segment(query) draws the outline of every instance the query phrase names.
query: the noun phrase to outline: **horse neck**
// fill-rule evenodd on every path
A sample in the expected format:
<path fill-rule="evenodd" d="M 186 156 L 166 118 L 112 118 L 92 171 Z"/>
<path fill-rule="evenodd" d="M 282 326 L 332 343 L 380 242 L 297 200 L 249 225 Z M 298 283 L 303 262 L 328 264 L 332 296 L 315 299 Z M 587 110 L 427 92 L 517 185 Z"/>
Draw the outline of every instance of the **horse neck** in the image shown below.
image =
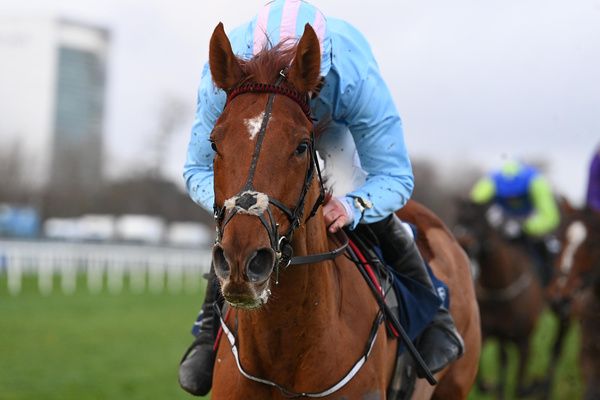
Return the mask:
<path fill-rule="evenodd" d="M 505 241 L 496 231 L 491 231 L 485 239 L 486 246 L 481 252 L 479 257 L 480 271 L 479 282 L 483 287 L 490 288 L 502 288 L 512 283 L 517 280 L 527 266 L 527 260 L 520 250 Z"/>

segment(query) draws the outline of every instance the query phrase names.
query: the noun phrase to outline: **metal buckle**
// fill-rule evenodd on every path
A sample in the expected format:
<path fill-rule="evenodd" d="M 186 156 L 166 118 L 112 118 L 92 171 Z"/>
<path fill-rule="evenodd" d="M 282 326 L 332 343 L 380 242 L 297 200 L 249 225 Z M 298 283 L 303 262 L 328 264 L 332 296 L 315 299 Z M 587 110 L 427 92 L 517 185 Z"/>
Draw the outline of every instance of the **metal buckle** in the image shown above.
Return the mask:
<path fill-rule="evenodd" d="M 354 204 L 357 209 L 361 212 L 361 214 L 365 212 L 366 209 L 370 209 L 374 206 L 370 200 L 364 199 L 361 197 L 354 197 Z"/>
<path fill-rule="evenodd" d="M 276 253 L 278 266 L 279 266 L 285 269 L 289 266 L 291 262 L 292 256 L 291 246 L 289 245 L 289 241 L 286 236 L 282 236 L 278 242 L 278 247 Z M 290 250 L 286 253 L 283 248 L 286 247 Z"/>
<path fill-rule="evenodd" d="M 360 220 L 359 222 L 363 220 L 366 209 L 370 209 L 374 206 L 370 200 L 364 199 L 361 197 L 355 196 L 353 201 L 354 205 L 360 212 Z"/>

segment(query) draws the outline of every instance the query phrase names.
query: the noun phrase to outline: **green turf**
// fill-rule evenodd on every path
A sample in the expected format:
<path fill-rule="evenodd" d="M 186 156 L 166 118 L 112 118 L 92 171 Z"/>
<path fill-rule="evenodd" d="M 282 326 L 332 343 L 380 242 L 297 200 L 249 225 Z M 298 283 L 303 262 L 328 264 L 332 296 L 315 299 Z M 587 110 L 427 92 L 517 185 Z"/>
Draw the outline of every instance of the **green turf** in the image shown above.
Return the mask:
<path fill-rule="evenodd" d="M 54 294 L 44 297 L 37 292 L 36 281 L 29 279 L 25 281 L 23 293 L 14 297 L 7 294 L 5 276 L 0 276 L 0 400 L 42 399 L 47 400 L 85 399 L 192 399 L 178 388 L 176 375 L 179 358 L 190 341 L 189 328 L 201 301 L 201 294 L 134 294 L 126 290 L 121 294 L 113 296 L 105 292 L 97 295 L 89 294 L 82 286 L 72 295 Z M 573 330 L 569 335 L 565 357 L 560 364 L 554 399 L 580 398 L 581 388 L 576 360 L 579 333 Z M 550 315 L 544 315 L 536 335 L 531 375 L 540 374 L 545 368 L 555 323 Z M 485 348 L 482 364 L 483 375 L 491 379 L 495 377 L 496 346 L 492 343 Z M 514 350 L 511 354 L 510 374 L 515 375 L 516 355 Z M 469 399 L 493 399 L 473 392 Z"/>
<path fill-rule="evenodd" d="M 560 400 L 565 399 L 577 399 L 581 398 L 582 389 L 578 364 L 579 332 L 578 328 L 574 323 L 567 335 L 563 349 L 563 355 L 558 366 L 552 393 L 552 399 Z M 527 377 L 529 382 L 544 375 L 548 364 L 557 326 L 557 320 L 547 311 L 541 318 L 536 331 L 532 340 L 533 348 L 528 369 Z M 480 371 L 485 380 L 495 384 L 499 367 L 498 354 L 498 345 L 495 340 L 490 340 L 483 349 L 480 366 Z M 510 347 L 509 358 L 507 399 L 515 399 L 515 379 L 517 371 L 518 354 L 515 347 Z M 469 396 L 469 400 L 491 400 L 496 398 L 490 394 L 484 396 L 474 388 Z"/>
<path fill-rule="evenodd" d="M 201 302 L 201 295 L 142 294 L 138 295 L 126 291 L 119 295 L 102 294 L 92 295 L 82 289 L 69 296 L 58 293 L 45 297 L 39 295 L 34 282 L 26 280 L 23 293 L 14 297 L 7 294 L 6 280 L 0 277 L 0 400 L 33 399 L 57 400 L 74 399 L 192 399 L 177 385 L 177 368 L 180 357 L 191 340 L 189 329 Z"/>

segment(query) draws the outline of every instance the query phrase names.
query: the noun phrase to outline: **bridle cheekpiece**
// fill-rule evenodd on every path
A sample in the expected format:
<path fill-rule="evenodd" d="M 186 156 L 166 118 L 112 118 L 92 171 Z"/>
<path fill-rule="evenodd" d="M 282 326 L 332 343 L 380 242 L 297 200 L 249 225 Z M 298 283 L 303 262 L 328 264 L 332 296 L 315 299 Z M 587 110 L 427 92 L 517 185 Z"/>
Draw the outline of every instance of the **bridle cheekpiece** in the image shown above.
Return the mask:
<path fill-rule="evenodd" d="M 306 196 L 309 190 L 316 171 L 320 187 L 320 194 L 304 223 L 314 216 L 319 208 L 323 203 L 325 196 L 321 173 L 315 149 L 314 124 L 311 114 L 308 94 L 301 93 L 290 87 L 282 86 L 282 82 L 286 79 L 285 70 L 281 70 L 277 81 L 273 84 L 249 82 L 243 83 L 227 92 L 226 108 L 234 98 L 247 93 L 264 93 L 269 94 L 258 133 L 246 183 L 242 189 L 234 196 L 226 200 L 223 206 L 214 205 L 217 234 L 216 244 L 220 243 L 225 227 L 236 214 L 245 214 L 257 216 L 269 235 L 270 245 L 276 256 L 275 267 L 278 275 L 280 267 L 286 267 L 290 265 L 313 263 L 335 258 L 345 250 L 347 242 L 341 247 L 329 252 L 304 256 L 294 257 L 291 243 L 292 235 L 302 222 Z M 266 194 L 256 191 L 253 185 L 254 177 L 258 160 L 269 121 L 271 117 L 275 95 L 282 95 L 289 98 L 299 105 L 305 115 L 313 125 L 308 146 L 309 158 L 303 186 L 299 197 L 294 206 L 290 208 L 282 202 Z M 271 206 L 278 208 L 287 218 L 289 222 L 289 228 L 284 233 L 279 233 L 279 225 L 275 219 Z"/>

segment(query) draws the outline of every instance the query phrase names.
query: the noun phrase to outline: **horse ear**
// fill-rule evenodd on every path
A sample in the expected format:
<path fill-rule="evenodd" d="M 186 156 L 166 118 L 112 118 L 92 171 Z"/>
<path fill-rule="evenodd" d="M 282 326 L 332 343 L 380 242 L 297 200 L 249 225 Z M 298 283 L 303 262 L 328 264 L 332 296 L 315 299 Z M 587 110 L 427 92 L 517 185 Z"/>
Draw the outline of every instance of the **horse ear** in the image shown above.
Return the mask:
<path fill-rule="evenodd" d="M 321 53 L 319 40 L 313 28 L 307 23 L 303 34 L 298 44 L 295 56 L 290 68 L 288 76 L 290 81 L 298 91 L 307 93 L 316 90 L 320 82 Z"/>
<path fill-rule="evenodd" d="M 212 77 L 216 86 L 222 89 L 226 90 L 233 87 L 242 80 L 243 76 L 242 70 L 239 62 L 237 58 L 234 54 L 229 40 L 224 30 L 223 24 L 219 23 L 214 30 L 210 40 L 209 53 L 209 64 Z"/>

